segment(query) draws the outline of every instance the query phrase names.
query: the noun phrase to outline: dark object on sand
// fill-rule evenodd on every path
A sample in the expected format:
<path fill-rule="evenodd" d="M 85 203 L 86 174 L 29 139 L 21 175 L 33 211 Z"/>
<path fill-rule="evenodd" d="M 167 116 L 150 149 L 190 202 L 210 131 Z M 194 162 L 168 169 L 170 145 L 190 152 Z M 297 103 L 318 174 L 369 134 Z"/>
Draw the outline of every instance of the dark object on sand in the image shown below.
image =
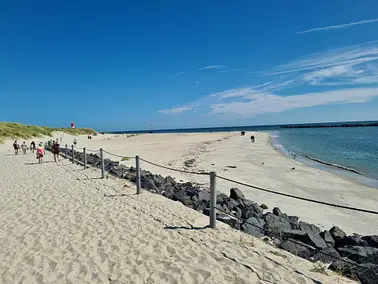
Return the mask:
<path fill-rule="evenodd" d="M 250 138 L 252 143 L 256 142 L 255 141 L 255 137 L 254 136 L 250 136 L 252 137 Z"/>
<path fill-rule="evenodd" d="M 245 135 L 245 131 L 241 131 L 241 136 L 244 136 Z"/>
<path fill-rule="evenodd" d="M 293 167 L 292 170 L 295 170 L 295 167 Z"/>

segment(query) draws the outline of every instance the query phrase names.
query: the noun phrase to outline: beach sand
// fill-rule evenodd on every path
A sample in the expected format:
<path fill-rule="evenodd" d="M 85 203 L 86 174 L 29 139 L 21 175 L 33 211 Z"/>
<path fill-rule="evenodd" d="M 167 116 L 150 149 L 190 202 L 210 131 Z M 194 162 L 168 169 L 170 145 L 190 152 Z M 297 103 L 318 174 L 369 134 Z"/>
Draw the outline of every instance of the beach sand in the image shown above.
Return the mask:
<path fill-rule="evenodd" d="M 367 209 L 376 211 L 378 207 L 378 190 L 349 180 L 345 178 L 323 170 L 313 168 L 295 160 L 287 158 L 271 146 L 269 134 L 261 132 L 248 133 L 242 137 L 238 131 L 230 133 L 192 133 L 170 134 L 144 134 L 130 137 L 130 135 L 98 135 L 89 140 L 85 137 L 78 137 L 78 147 L 87 147 L 94 150 L 102 147 L 109 152 L 123 156 L 134 156 L 138 154 L 143 159 L 166 166 L 193 171 L 215 171 L 219 175 L 256 186 L 307 198 L 348 206 Z M 256 202 L 266 204 L 269 208 L 278 207 L 287 214 L 298 216 L 301 220 L 315 224 L 324 229 L 329 229 L 334 225 L 338 226 L 350 234 L 355 233 L 366 235 L 378 234 L 378 216 L 374 215 L 320 205 L 263 192 L 228 182 L 217 178 L 217 191 L 229 194 L 230 188 L 237 187 L 241 189 L 246 197 Z M 141 167 L 150 171 L 164 176 L 171 175 L 177 180 L 196 182 L 209 186 L 209 180 L 207 176 L 184 174 L 164 169 L 142 162 Z M 72 144 L 72 136 L 64 135 L 62 144 Z M 185 168 L 183 163 L 190 159 L 195 159 L 193 167 Z M 119 162 L 119 157 L 105 154 L 106 157 Z M 131 160 L 123 163 L 129 166 L 135 166 L 135 161 Z M 256 143 L 251 143 L 249 138 L 253 134 L 256 138 Z"/>
<path fill-rule="evenodd" d="M 195 283 L 315 283 L 356 283 L 336 276 L 331 272 L 327 275 L 313 272 L 314 264 L 271 246 L 219 222 L 216 230 L 203 228 L 208 224 L 208 217 L 162 196 L 146 192 L 135 196 L 136 186 L 116 178 L 99 179 L 99 169 L 84 169 L 63 159 L 58 164 L 54 163 L 51 154 L 47 154 L 43 165 L 38 165 L 33 154 L 14 156 L 7 145 L 0 146 L 0 188 L 2 196 L 0 200 L 0 283 Z M 148 141 L 152 138 L 140 136 L 135 139 Z M 152 158 L 166 155 L 161 151 Z M 117 145 L 123 140 L 114 140 Z M 92 141 L 94 145 L 102 141 Z"/>

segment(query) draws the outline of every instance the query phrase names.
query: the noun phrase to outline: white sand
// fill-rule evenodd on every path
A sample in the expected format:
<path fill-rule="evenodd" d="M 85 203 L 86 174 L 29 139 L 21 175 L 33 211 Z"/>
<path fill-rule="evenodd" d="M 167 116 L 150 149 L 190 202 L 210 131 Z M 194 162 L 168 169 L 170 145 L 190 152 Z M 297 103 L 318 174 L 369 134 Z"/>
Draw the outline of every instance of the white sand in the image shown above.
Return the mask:
<path fill-rule="evenodd" d="M 99 180 L 99 171 L 94 169 L 84 170 L 66 160 L 57 164 L 50 162 L 52 158 L 49 153 L 42 165 L 35 164 L 35 158 L 32 154 L 15 156 L 10 149 L 0 145 L 0 211 L 0 283 L 180 283 L 186 284 L 199 283 L 314 283 L 313 279 L 322 283 L 355 283 L 343 278 L 312 272 L 313 264 L 283 251 L 275 249 L 259 240 L 219 223 L 216 230 L 207 229 L 189 230 L 184 228 L 203 227 L 209 222 L 207 217 L 178 203 L 157 195 L 145 192 L 138 196 L 134 195 L 136 186 L 128 187 L 124 180 L 113 178 Z M 166 140 L 168 136 L 143 137 L 131 138 L 128 145 L 144 141 L 146 147 L 136 146 L 129 149 L 145 155 L 150 154 L 150 159 L 164 163 L 175 160 L 177 165 L 180 161 L 178 144 L 183 140 L 179 135 L 176 143 L 170 142 L 171 148 L 157 141 Z M 215 147 L 226 150 L 227 144 L 238 141 L 236 137 L 216 144 L 208 145 L 208 149 Z M 129 148 L 120 140 L 113 140 L 106 147 Z M 188 144 L 180 150 L 185 155 L 195 148 Z M 222 167 L 221 162 L 226 160 L 219 157 L 211 159 L 218 167 Z M 192 141 L 209 139 L 190 135 Z M 93 140 L 92 146 L 106 143 Z M 240 160 L 239 169 L 248 162 Z M 204 158 L 215 153 L 201 153 Z M 255 147 L 266 147 L 261 143 Z M 280 160 L 272 154 L 272 159 Z M 140 152 L 143 147 L 147 152 Z"/>
<path fill-rule="evenodd" d="M 270 145 L 268 134 L 260 132 L 252 134 L 256 136 L 256 143 L 251 143 L 249 138 L 252 133 L 247 133 L 244 138 L 238 133 L 159 134 L 146 134 L 127 138 L 127 135 L 100 135 L 88 141 L 85 137 L 78 137 L 78 147 L 86 146 L 91 149 L 98 149 L 102 147 L 108 151 L 119 155 L 132 156 L 138 154 L 144 159 L 164 165 L 182 169 L 185 161 L 192 158 L 196 159 L 195 166 L 189 170 L 216 171 L 218 175 L 237 180 L 257 186 L 312 199 L 354 207 L 363 208 L 371 210 L 378 210 L 378 189 L 365 186 L 347 180 L 332 173 L 310 167 L 292 159 L 286 158 Z M 231 187 L 239 187 L 248 198 L 259 203 L 265 203 L 271 209 L 276 206 L 287 214 L 299 216 L 301 220 L 313 223 L 325 229 L 329 229 L 335 225 L 343 229 L 348 233 L 369 234 L 378 234 L 378 216 L 325 206 L 266 193 L 217 179 L 217 189 L 228 194 Z M 200 182 L 209 185 L 208 177 L 183 174 L 166 170 L 142 163 L 142 168 L 158 173 L 175 177 L 179 180 Z M 72 137 L 65 135 L 63 143 L 72 144 Z M 114 160 L 121 160 L 117 157 L 105 155 Z M 134 160 L 124 164 L 134 165 Z M 226 166 L 235 166 L 238 168 L 230 168 Z"/>

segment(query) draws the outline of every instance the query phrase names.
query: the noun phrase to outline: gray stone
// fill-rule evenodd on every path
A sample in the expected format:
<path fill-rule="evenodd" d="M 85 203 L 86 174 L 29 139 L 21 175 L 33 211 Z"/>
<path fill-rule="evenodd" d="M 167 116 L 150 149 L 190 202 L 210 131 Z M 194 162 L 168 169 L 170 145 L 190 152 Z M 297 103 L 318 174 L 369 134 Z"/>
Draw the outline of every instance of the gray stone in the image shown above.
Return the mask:
<path fill-rule="evenodd" d="M 315 246 L 317 248 L 322 249 L 328 247 L 327 245 L 320 235 L 320 229 L 316 226 L 315 225 L 304 222 L 299 222 L 300 229 L 306 232 L 311 241 L 312 244 L 311 245 Z"/>
<path fill-rule="evenodd" d="M 340 239 L 346 236 L 347 236 L 345 232 L 336 226 L 334 226 L 329 230 L 331 231 L 329 231 L 334 240 Z"/>
<path fill-rule="evenodd" d="M 148 189 L 153 190 L 157 192 L 158 191 L 158 187 L 155 185 L 154 181 L 149 178 L 150 177 L 145 176 L 141 176 L 141 187 L 145 189 Z"/>
<path fill-rule="evenodd" d="M 273 214 L 280 217 L 280 216 L 284 215 L 283 214 L 279 208 L 278 207 L 274 207 L 272 211 Z"/>
<path fill-rule="evenodd" d="M 182 200 L 182 202 L 184 205 L 193 209 L 196 209 L 197 205 L 189 196 L 185 196 Z"/>
<path fill-rule="evenodd" d="M 298 221 L 299 219 L 299 217 L 295 216 L 288 216 L 288 219 L 292 229 L 295 230 L 296 230 L 300 229 Z"/>
<path fill-rule="evenodd" d="M 353 246 L 349 246 L 351 247 L 346 247 L 338 248 L 338 252 L 339 252 L 341 256 L 346 257 L 358 263 L 371 263 L 378 264 L 378 248 L 371 247 Z"/>
<path fill-rule="evenodd" d="M 264 236 L 264 231 L 265 221 L 262 219 L 251 217 L 244 222 L 241 227 L 242 231 L 254 236 L 260 238 Z"/>
<path fill-rule="evenodd" d="M 266 226 L 266 234 L 268 235 L 272 235 L 276 237 L 278 236 L 276 235 L 281 235 L 282 231 L 287 231 L 291 230 L 290 222 L 283 218 L 281 218 L 271 213 L 267 213 L 265 216 Z"/>
<path fill-rule="evenodd" d="M 320 233 L 320 235 L 324 240 L 326 243 L 328 247 L 334 247 L 335 245 L 335 241 L 328 230 L 324 230 L 326 231 Z"/>
<path fill-rule="evenodd" d="M 169 183 L 173 186 L 174 186 L 178 183 L 174 180 L 174 178 L 170 176 L 166 176 L 168 177 L 165 177 L 165 182 Z"/>
<path fill-rule="evenodd" d="M 257 205 L 259 204 L 253 203 L 249 205 L 244 207 L 242 210 L 242 216 L 245 220 L 246 219 L 257 216 L 256 217 L 260 218 L 263 216 L 263 212 L 262 208 Z"/>
<path fill-rule="evenodd" d="M 310 259 L 313 253 L 312 252 L 306 245 L 298 241 L 293 242 L 293 240 L 289 239 L 280 244 L 279 247 L 293 254 L 306 259 Z"/>
<path fill-rule="evenodd" d="M 231 214 L 240 219 L 242 218 L 242 211 L 239 207 L 235 207 L 233 211 L 231 211 Z"/>
<path fill-rule="evenodd" d="M 340 259 L 341 257 L 339 253 L 332 247 L 328 247 L 323 249 L 322 249 L 316 253 L 315 254 L 312 260 L 316 262 L 316 261 L 320 261 L 324 263 L 331 263 L 336 261 Z"/>
<path fill-rule="evenodd" d="M 225 199 L 226 199 L 230 198 L 226 195 L 227 194 L 221 193 L 217 195 L 216 200 L 217 203 L 223 203 Z"/>
<path fill-rule="evenodd" d="M 245 198 L 244 194 L 239 190 L 241 189 L 235 188 L 231 188 L 230 191 L 230 198 L 237 200 L 240 199 L 244 200 Z"/>
<path fill-rule="evenodd" d="M 361 238 L 366 241 L 369 245 L 369 246 L 373 247 L 378 248 L 378 235 L 374 235 L 370 236 L 365 236 Z"/>
<path fill-rule="evenodd" d="M 354 262 L 347 259 L 348 258 L 343 258 L 343 260 L 337 261 L 332 263 L 328 268 L 338 273 L 353 279 L 358 279 L 361 283 L 368 284 L 377 284 L 378 274 L 378 265 L 370 263 L 365 263 L 358 265 Z"/>
<path fill-rule="evenodd" d="M 201 190 L 197 193 L 196 197 L 197 195 L 198 200 L 202 202 L 202 201 L 209 202 L 210 200 L 210 192 L 207 190 Z"/>
<path fill-rule="evenodd" d="M 261 204 L 260 207 L 264 210 L 268 209 L 268 206 L 264 204 Z"/>
<path fill-rule="evenodd" d="M 365 240 L 360 236 L 359 236 L 353 235 L 355 236 L 347 236 L 336 240 L 335 242 L 335 246 L 336 248 L 348 246 L 369 246 L 368 242 Z"/>

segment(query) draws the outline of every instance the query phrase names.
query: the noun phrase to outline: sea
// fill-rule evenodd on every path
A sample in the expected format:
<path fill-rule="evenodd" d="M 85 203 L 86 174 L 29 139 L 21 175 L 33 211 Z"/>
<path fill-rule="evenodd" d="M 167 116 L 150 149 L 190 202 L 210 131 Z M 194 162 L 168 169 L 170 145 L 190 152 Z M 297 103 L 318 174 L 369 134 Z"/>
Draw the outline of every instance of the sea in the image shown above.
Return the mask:
<path fill-rule="evenodd" d="M 361 121 L 357 122 L 341 122 L 310 124 L 300 124 L 313 127 L 310 128 L 283 128 L 284 125 L 247 126 L 204 128 L 169 129 L 161 130 L 153 130 L 153 133 L 182 133 L 205 132 L 258 131 L 268 132 L 271 136 L 272 146 L 280 151 L 289 158 L 295 159 L 310 166 L 337 174 L 369 186 L 378 188 L 378 127 L 374 126 L 358 127 L 314 127 L 319 125 L 336 126 L 344 124 L 368 124 L 375 123 L 378 121 Z M 149 133 L 148 129 L 147 131 L 120 131 L 111 133 Z"/>

